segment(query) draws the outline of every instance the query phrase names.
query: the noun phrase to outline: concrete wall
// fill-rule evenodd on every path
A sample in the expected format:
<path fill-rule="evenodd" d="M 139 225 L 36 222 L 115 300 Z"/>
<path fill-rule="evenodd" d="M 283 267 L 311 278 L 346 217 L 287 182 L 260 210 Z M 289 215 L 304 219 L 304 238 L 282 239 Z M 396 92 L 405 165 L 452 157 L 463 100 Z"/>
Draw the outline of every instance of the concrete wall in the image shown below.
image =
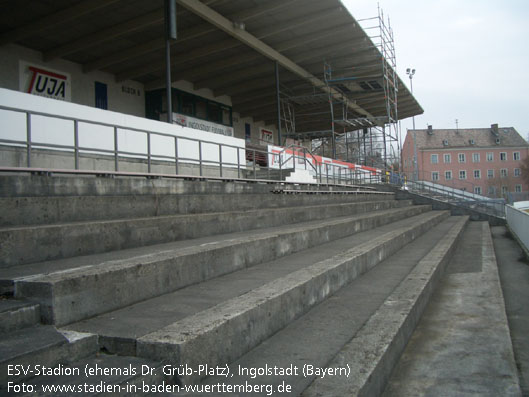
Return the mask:
<path fill-rule="evenodd" d="M 107 84 L 108 96 L 108 110 L 144 117 L 145 113 L 145 102 L 143 85 L 137 82 L 127 81 L 116 83 L 113 74 L 98 71 L 83 73 L 81 65 L 60 59 L 44 63 L 41 52 L 11 44 L 0 47 L 0 87 L 25 92 L 27 91 L 27 87 L 23 86 L 20 80 L 20 62 L 27 62 L 44 68 L 53 69 L 71 75 L 71 101 L 78 104 L 95 107 L 95 82 L 98 81 Z M 128 92 L 127 88 L 132 88 L 136 90 L 134 95 Z"/>
<path fill-rule="evenodd" d="M 506 210 L 506 215 L 507 223 L 512 232 L 514 233 L 521 243 L 525 248 L 526 252 L 529 252 L 529 213 L 519 209 L 515 208 L 510 205 L 506 205 L 505 212 Z"/>

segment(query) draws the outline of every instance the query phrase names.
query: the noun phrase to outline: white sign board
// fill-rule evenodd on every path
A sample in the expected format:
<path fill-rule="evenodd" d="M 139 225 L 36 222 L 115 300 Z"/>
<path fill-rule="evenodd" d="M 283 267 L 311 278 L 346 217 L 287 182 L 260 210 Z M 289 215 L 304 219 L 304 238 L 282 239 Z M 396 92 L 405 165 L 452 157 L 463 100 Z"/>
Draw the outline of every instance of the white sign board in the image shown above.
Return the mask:
<path fill-rule="evenodd" d="M 203 131 L 210 132 L 222 135 L 234 137 L 234 132 L 233 127 L 226 126 L 221 124 L 215 123 L 176 113 L 173 113 L 173 123 L 186 127 Z M 167 120 L 167 115 L 162 113 L 161 118 Z"/>
<path fill-rule="evenodd" d="M 66 101 L 71 101 L 71 78 L 70 74 L 22 61 L 19 61 L 19 87 L 20 91 L 40 96 Z"/>

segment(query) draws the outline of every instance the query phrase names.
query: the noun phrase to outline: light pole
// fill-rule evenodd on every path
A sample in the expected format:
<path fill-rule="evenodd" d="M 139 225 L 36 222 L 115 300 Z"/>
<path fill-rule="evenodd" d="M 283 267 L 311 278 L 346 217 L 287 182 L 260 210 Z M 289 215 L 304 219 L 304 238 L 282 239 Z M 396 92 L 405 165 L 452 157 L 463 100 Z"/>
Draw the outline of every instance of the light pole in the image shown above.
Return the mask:
<path fill-rule="evenodd" d="M 414 169 L 413 180 L 417 182 L 418 176 L 418 164 L 417 151 L 416 138 L 415 123 L 414 116 L 412 116 L 413 124 L 413 131 L 414 153 Z M 406 72 L 409 77 L 410 81 L 410 86 L 412 97 L 413 95 L 413 77 L 415 73 L 415 69 L 408 68 L 407 67 Z"/>

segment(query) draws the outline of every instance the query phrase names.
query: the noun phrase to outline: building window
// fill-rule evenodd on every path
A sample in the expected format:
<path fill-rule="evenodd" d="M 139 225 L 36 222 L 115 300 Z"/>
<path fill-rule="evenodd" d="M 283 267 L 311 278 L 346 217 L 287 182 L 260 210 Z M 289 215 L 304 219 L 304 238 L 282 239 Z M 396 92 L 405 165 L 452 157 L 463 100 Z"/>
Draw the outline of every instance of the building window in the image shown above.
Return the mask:
<path fill-rule="evenodd" d="M 515 192 L 517 193 L 521 193 L 522 191 L 522 186 L 521 184 L 517 184 L 516 186 L 515 184 Z"/>
<path fill-rule="evenodd" d="M 502 161 L 506 161 L 507 159 L 507 153 L 505 152 L 500 152 L 500 160 Z"/>
<path fill-rule="evenodd" d="M 445 180 L 452 180 L 452 171 L 445 171 Z"/>
<path fill-rule="evenodd" d="M 495 187 L 493 186 L 489 186 L 488 189 L 488 195 L 493 196 L 495 195 Z"/>
<path fill-rule="evenodd" d="M 502 186 L 501 189 L 502 195 L 505 195 L 507 192 L 507 186 Z"/>
<path fill-rule="evenodd" d="M 482 194 L 482 191 L 480 186 L 475 186 L 474 189 L 474 193 L 480 195 Z"/>
<path fill-rule="evenodd" d="M 96 81 L 95 84 L 95 104 L 96 108 L 104 109 L 104 110 L 108 109 L 108 103 L 107 84 Z"/>
<path fill-rule="evenodd" d="M 439 179 L 439 172 L 435 171 L 436 172 L 432 172 L 432 181 L 438 181 Z"/>
<path fill-rule="evenodd" d="M 521 175 L 521 169 L 519 168 L 514 168 L 514 177 L 520 177 Z"/>
<path fill-rule="evenodd" d="M 479 170 L 474 170 L 474 179 L 480 179 L 481 177 L 481 171 Z"/>
<path fill-rule="evenodd" d="M 494 161 L 494 153 L 492 152 L 487 152 L 486 156 L 487 160 L 487 162 L 491 162 Z"/>
<path fill-rule="evenodd" d="M 515 161 L 519 161 L 520 159 L 520 152 L 513 152 L 513 160 Z"/>
<path fill-rule="evenodd" d="M 487 178 L 489 179 L 494 178 L 494 170 L 492 169 L 488 169 L 487 172 Z"/>
<path fill-rule="evenodd" d="M 500 174 L 501 178 L 505 178 L 508 177 L 508 170 L 504 168 L 505 169 L 501 169 L 500 172 Z"/>
<path fill-rule="evenodd" d="M 448 164 L 451 163 L 451 154 L 444 154 L 444 163 Z"/>
<path fill-rule="evenodd" d="M 480 161 L 480 154 L 478 153 L 473 153 L 472 158 L 474 163 L 479 163 Z"/>
<path fill-rule="evenodd" d="M 466 162 L 466 158 L 464 153 L 459 153 L 458 155 L 458 159 L 459 163 L 464 163 Z"/>
<path fill-rule="evenodd" d="M 459 179 L 466 179 L 466 170 L 460 170 L 459 173 Z"/>
<path fill-rule="evenodd" d="M 431 157 L 431 164 L 437 164 L 438 162 L 438 154 L 432 154 Z"/>

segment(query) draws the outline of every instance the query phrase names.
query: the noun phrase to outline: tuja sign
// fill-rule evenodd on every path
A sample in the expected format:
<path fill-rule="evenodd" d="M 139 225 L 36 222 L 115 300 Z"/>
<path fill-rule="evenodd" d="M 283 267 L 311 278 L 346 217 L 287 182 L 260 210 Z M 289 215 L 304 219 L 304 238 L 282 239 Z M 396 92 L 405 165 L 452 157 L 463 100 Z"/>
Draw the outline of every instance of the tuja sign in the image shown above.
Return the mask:
<path fill-rule="evenodd" d="M 21 61 L 20 66 L 20 85 L 21 91 L 40 96 L 67 101 L 71 101 L 71 79 L 69 74 L 64 73 L 48 69 L 27 63 Z"/>

